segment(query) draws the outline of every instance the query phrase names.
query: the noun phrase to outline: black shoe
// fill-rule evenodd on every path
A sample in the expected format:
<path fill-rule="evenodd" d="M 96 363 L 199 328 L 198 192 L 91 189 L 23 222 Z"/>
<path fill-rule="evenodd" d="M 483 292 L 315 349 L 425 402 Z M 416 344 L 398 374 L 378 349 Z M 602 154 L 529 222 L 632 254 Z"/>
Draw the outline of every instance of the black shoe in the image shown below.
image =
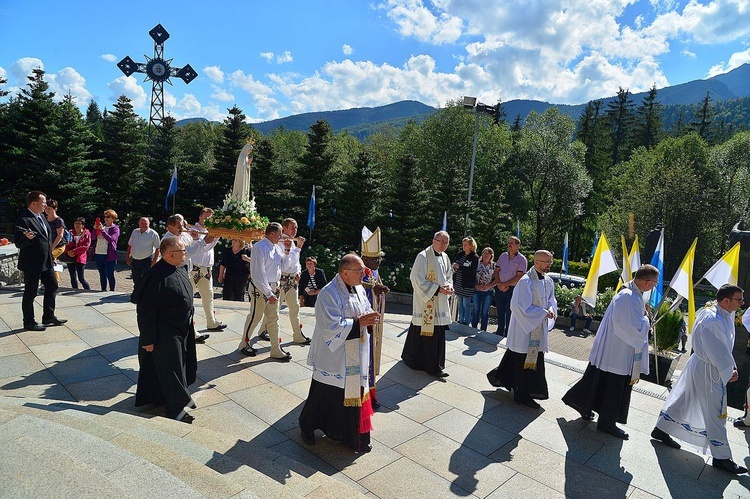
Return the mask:
<path fill-rule="evenodd" d="M 620 439 L 627 440 L 629 439 L 629 435 L 621 429 L 613 425 L 612 427 L 607 426 L 597 425 L 597 431 L 603 432 Z"/>
<path fill-rule="evenodd" d="M 372 451 L 372 445 L 370 444 L 365 445 L 367 446 L 362 447 L 357 451 L 355 451 L 355 454 L 361 454 L 368 453 Z"/>
<path fill-rule="evenodd" d="M 218 325 L 210 328 L 207 328 L 208 331 L 220 331 L 224 330 L 227 326 L 226 324 L 220 323 Z"/>
<path fill-rule="evenodd" d="M 295 342 L 296 344 L 303 345 L 310 345 L 311 343 L 311 339 L 302 335 L 304 339 L 303 340 L 299 342 Z"/>
<path fill-rule="evenodd" d="M 256 356 L 257 352 L 254 348 L 250 346 L 247 346 L 241 349 L 240 348 L 240 353 L 247 356 L 254 357 Z"/>
<path fill-rule="evenodd" d="M 739 466 L 730 459 L 715 459 L 714 457 L 712 464 L 715 468 L 734 474 L 742 474 L 747 473 L 747 469 L 743 467 Z"/>
<path fill-rule="evenodd" d="M 595 417 L 593 412 L 590 412 L 586 414 L 585 413 L 581 413 L 581 419 L 583 419 L 585 421 L 593 421 Z"/>
<path fill-rule="evenodd" d="M 375 400 L 373 399 L 371 402 L 372 407 L 373 411 L 377 411 L 381 406 L 381 404 Z"/>
<path fill-rule="evenodd" d="M 25 325 L 23 329 L 27 331 L 45 331 L 46 329 L 45 327 L 39 324 L 34 323 L 34 324 Z"/>
<path fill-rule="evenodd" d="M 745 429 L 750 428 L 750 426 L 744 423 L 745 422 L 741 419 L 737 419 L 739 420 L 734 421 L 733 426 L 736 428 Z"/>
<path fill-rule="evenodd" d="M 281 351 L 285 355 L 282 357 L 275 357 L 271 356 L 270 358 L 276 361 L 283 362 L 287 362 L 291 361 L 292 357 L 290 353 Z"/>
<path fill-rule="evenodd" d="M 533 409 L 541 409 L 541 405 L 539 403 L 532 399 L 525 399 L 527 400 L 522 400 L 516 401 L 519 403 Z"/>
<path fill-rule="evenodd" d="M 258 336 L 260 340 L 266 341 L 270 341 L 270 336 L 268 332 L 269 331 L 262 331 Z"/>
<path fill-rule="evenodd" d="M 195 419 L 195 417 L 187 413 L 185 413 L 185 415 L 178 421 L 188 424 L 192 424 L 192 423 Z"/>
<path fill-rule="evenodd" d="M 55 317 L 51 319 L 47 320 L 43 320 L 43 325 L 48 327 L 53 326 L 60 326 L 64 324 L 69 321 L 66 319 L 59 319 Z"/>
<path fill-rule="evenodd" d="M 680 449 L 681 447 L 679 443 L 674 440 L 671 436 L 662 430 L 655 427 L 651 433 L 651 437 L 656 440 L 660 441 L 667 446 L 676 449 Z"/>
<path fill-rule="evenodd" d="M 433 374 L 435 377 L 440 378 L 445 378 L 449 376 L 449 373 L 447 373 L 441 370 Z"/>
<path fill-rule="evenodd" d="M 310 433 L 308 434 L 302 430 L 301 431 L 301 437 L 304 443 L 308 445 L 315 445 L 316 443 L 315 437 L 314 433 Z"/>
<path fill-rule="evenodd" d="M 198 344 L 204 344 L 206 341 L 210 336 L 209 334 L 202 334 L 195 337 L 195 342 Z"/>

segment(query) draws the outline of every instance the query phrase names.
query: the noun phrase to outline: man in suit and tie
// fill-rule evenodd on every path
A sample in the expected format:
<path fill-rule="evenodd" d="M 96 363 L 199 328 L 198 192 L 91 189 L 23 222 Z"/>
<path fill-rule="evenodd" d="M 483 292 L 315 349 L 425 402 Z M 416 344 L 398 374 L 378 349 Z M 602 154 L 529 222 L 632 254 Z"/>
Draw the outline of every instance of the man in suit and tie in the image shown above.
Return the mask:
<path fill-rule="evenodd" d="M 28 193 L 26 199 L 28 208 L 18 218 L 14 236 L 15 244 L 19 249 L 18 269 L 24 272 L 24 290 L 22 302 L 23 325 L 25 330 L 32 331 L 44 331 L 46 326 L 58 326 L 64 324 L 68 320 L 56 318 L 55 313 L 55 299 L 58 286 L 53 267 L 52 244 L 55 238 L 51 228 L 44 215 L 44 208 L 46 204 L 46 196 L 43 192 L 34 190 Z M 37 295 L 40 280 L 44 286 L 42 325 L 37 323 L 34 316 L 34 301 Z"/>

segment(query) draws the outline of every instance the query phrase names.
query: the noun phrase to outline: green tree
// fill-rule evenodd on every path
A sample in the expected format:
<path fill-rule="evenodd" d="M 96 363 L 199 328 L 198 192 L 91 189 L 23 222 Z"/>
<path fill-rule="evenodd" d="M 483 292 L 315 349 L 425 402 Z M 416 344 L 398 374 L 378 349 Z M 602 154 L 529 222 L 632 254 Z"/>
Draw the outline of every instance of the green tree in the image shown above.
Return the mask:
<path fill-rule="evenodd" d="M 695 120 L 690 125 L 690 130 L 695 132 L 703 139 L 710 144 L 712 143 L 712 121 L 715 113 L 710 98 L 710 92 L 707 92 L 706 95 L 697 109 L 695 115 Z"/>
<path fill-rule="evenodd" d="M 103 139 L 98 155 L 104 162 L 104 166 L 95 175 L 96 185 L 102 189 L 102 197 L 96 201 L 98 211 L 108 208 L 114 208 L 120 217 L 127 220 L 131 212 L 140 212 L 141 202 L 145 189 L 166 189 L 166 187 L 156 186 L 153 180 L 146 178 L 144 170 L 146 146 L 146 122 L 135 114 L 130 99 L 123 95 L 118 98 L 113 111 L 106 114 L 103 119 L 102 128 Z"/>
<path fill-rule="evenodd" d="M 605 115 L 609 122 L 611 129 L 611 164 L 614 165 L 621 161 L 628 159 L 632 146 L 635 119 L 634 104 L 630 96 L 629 90 L 620 87 L 614 100 L 608 103 Z"/>
<path fill-rule="evenodd" d="M 329 173 L 333 169 L 337 159 L 334 153 L 333 146 L 334 139 L 330 124 L 321 119 L 311 126 L 307 134 L 307 142 L 304 152 L 299 160 L 305 175 L 300 175 L 295 189 L 297 196 L 296 211 L 305 213 L 313 186 L 316 186 L 316 218 L 315 235 L 316 241 L 334 247 L 340 247 L 341 243 L 335 239 L 334 235 L 336 231 L 335 225 L 337 219 L 335 211 L 336 206 L 337 184 Z"/>
<path fill-rule="evenodd" d="M 228 115 L 221 127 L 221 136 L 214 150 L 215 163 L 207 183 L 206 195 L 208 198 L 222 201 L 230 191 L 232 186 L 238 157 L 248 138 L 252 136 L 251 128 L 245 122 L 246 116 L 236 105 L 228 110 Z"/>
<path fill-rule="evenodd" d="M 663 107 L 657 99 L 657 92 L 656 85 L 654 84 L 636 111 L 637 118 L 636 129 L 636 138 L 634 143 L 634 147 L 643 146 L 647 148 L 652 148 L 660 141 L 663 134 L 663 124 L 662 119 Z"/>
<path fill-rule="evenodd" d="M 558 246 L 563 232 L 570 227 L 574 218 L 582 214 L 583 201 L 591 189 L 592 183 L 585 170 L 584 159 L 585 148 L 581 142 L 573 142 L 574 124 L 570 117 L 560 113 L 557 108 L 551 107 L 541 114 L 533 112 L 528 115 L 519 139 L 514 146 L 514 154 L 516 166 L 516 181 L 522 185 L 525 202 L 533 216 L 534 238 L 529 248 L 539 249 Z"/>

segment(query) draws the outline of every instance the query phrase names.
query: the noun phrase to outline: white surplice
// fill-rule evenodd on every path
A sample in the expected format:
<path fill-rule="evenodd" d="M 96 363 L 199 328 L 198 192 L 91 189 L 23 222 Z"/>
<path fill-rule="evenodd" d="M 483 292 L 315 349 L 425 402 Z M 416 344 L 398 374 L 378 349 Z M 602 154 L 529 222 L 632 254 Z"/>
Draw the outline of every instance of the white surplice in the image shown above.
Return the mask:
<path fill-rule="evenodd" d="M 724 399 L 726 392 L 726 386 L 736 366 L 732 353 L 735 337 L 734 314 L 715 305 L 701 310 L 696 319 L 692 335 L 692 344 L 693 352 L 674 387 L 670 393 L 659 416 L 657 427 L 675 437 L 699 448 L 705 452 L 708 448 L 715 459 L 727 459 L 732 457 L 727 437 Z"/>
<path fill-rule="evenodd" d="M 518 282 L 514 289 L 510 304 L 510 308 L 512 313 L 508 329 L 507 340 L 507 348 L 514 352 L 524 354 L 528 352 L 531 331 L 544 322 L 539 348 L 540 352 L 548 352 L 548 332 L 554 325 L 554 319 L 547 319 L 547 311 L 551 310 L 557 316 L 557 304 L 554 292 L 554 284 L 550 277 L 545 274 L 543 279 L 533 280 L 526 274 Z M 540 293 L 544 300 L 545 306 L 541 307 L 533 304 L 533 288 L 535 282 L 540 288 Z"/>
<path fill-rule="evenodd" d="M 631 376 L 633 369 L 635 352 L 642 354 L 640 368 L 642 374 L 649 374 L 648 351 L 648 333 L 650 325 L 648 318 L 644 315 L 645 309 L 643 294 L 633 281 L 628 281 L 613 298 L 605 313 L 595 337 L 590 355 L 589 362 L 600 370 L 619 375 Z"/>
<path fill-rule="evenodd" d="M 320 292 L 315 307 L 315 316 L 316 322 L 306 363 L 313 367 L 313 380 L 341 388 L 345 388 L 346 370 L 346 359 L 345 342 L 354 324 L 354 319 L 361 315 L 373 312 L 362 285 L 354 286 L 354 294 L 350 292 L 338 273 Z M 363 341 L 358 341 L 359 346 L 361 386 L 369 390 L 368 378 L 370 355 L 370 335 L 367 328 L 362 328 Z"/>
<path fill-rule="evenodd" d="M 434 325 L 439 326 L 451 325 L 451 316 L 448 295 L 442 293 L 438 293 L 438 289 L 445 284 L 450 284 L 453 273 L 453 269 L 449 257 L 444 253 L 436 256 L 432 245 L 417 255 L 410 274 L 410 279 L 414 290 L 413 295 L 413 305 L 412 324 L 419 325 L 423 324 L 423 312 L 426 303 L 435 295 Z M 428 259 L 434 259 L 436 271 L 436 283 L 427 279 L 428 270 L 427 265 Z"/>

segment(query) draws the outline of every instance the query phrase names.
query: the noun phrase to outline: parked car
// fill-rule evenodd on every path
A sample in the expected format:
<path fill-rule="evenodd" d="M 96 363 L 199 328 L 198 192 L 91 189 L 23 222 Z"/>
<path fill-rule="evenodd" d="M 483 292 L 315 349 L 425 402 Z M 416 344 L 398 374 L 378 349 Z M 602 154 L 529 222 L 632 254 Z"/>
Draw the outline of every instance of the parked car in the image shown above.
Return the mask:
<path fill-rule="evenodd" d="M 562 274 L 554 272 L 549 272 L 547 275 L 555 282 L 565 286 L 569 288 L 573 288 L 584 287 L 586 283 L 586 278 L 578 276 L 567 274 Z"/>

